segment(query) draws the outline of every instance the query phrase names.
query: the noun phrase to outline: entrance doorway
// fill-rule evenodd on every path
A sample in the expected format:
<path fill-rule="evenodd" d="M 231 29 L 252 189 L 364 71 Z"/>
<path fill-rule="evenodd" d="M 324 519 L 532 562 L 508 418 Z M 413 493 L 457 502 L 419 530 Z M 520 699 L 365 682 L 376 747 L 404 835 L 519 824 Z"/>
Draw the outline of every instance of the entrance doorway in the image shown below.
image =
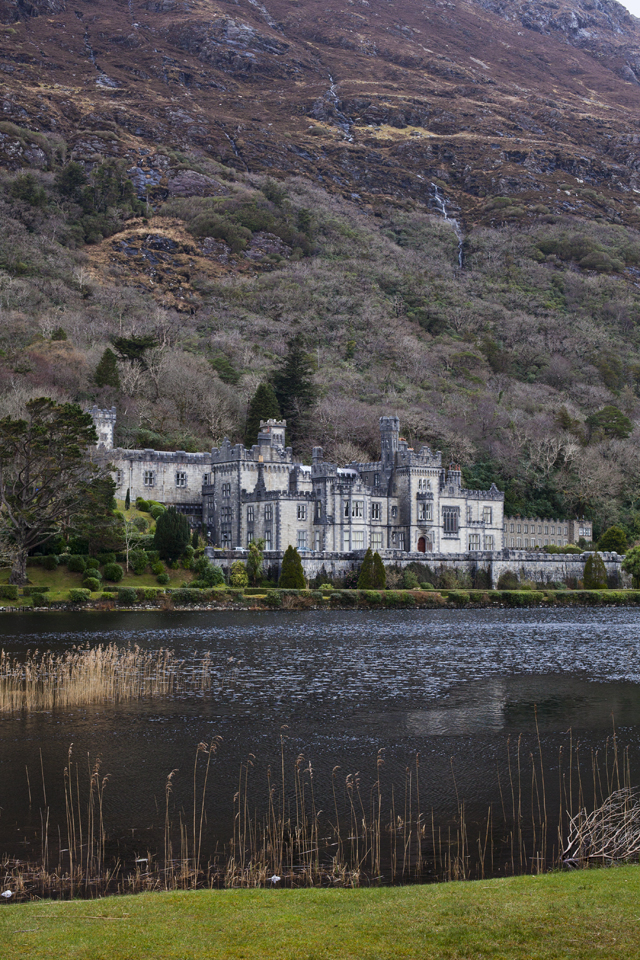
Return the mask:
<path fill-rule="evenodd" d="M 418 551 L 422 553 L 426 553 L 426 541 L 424 536 L 421 536 L 418 540 Z"/>

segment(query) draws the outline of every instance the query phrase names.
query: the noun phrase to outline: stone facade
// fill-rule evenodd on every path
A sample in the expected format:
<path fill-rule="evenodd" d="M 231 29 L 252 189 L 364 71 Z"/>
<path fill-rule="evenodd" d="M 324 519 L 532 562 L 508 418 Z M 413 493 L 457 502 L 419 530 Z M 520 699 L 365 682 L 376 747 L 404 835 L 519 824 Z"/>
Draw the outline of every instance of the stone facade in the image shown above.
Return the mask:
<path fill-rule="evenodd" d="M 362 556 L 369 546 L 390 560 L 396 555 L 480 553 L 498 551 L 503 547 L 503 494 L 494 485 L 487 491 L 467 490 L 463 485 L 459 466 L 443 467 L 441 454 L 423 445 L 417 452 L 400 437 L 398 417 L 381 417 L 381 458 L 373 463 L 353 463 L 344 468 L 324 461 L 322 447 L 313 448 L 312 465 L 304 465 L 293 458 L 291 448 L 285 446 L 286 421 L 262 421 L 257 444 L 250 448 L 226 441 L 209 453 L 168 452 L 112 448 L 115 411 L 92 409 L 99 435 L 108 434 L 101 443 L 115 469 L 116 495 L 123 500 L 128 489 L 132 502 L 138 497 L 172 505 L 203 525 L 212 546 L 223 549 L 246 548 L 252 539 L 265 539 L 265 551 L 278 552 L 293 544 L 302 553 Z"/>
<path fill-rule="evenodd" d="M 294 461 L 290 448 L 284 448 L 286 422 L 263 421 L 257 444 L 250 449 L 226 441 L 212 453 L 210 482 L 203 487 L 203 521 L 212 545 L 224 549 L 247 546 L 254 539 L 264 538 L 266 551 L 282 551 L 292 544 L 302 553 L 329 554 L 363 554 L 369 546 L 384 555 L 396 553 L 451 553 L 502 549 L 504 495 L 493 485 L 489 491 L 470 491 L 463 487 L 460 469 L 453 465 L 443 469 L 441 454 L 424 445 L 417 453 L 399 435 L 399 420 L 393 416 L 381 419 L 381 460 L 371 463 L 352 463 L 346 469 L 324 461 L 322 447 L 313 448 L 312 465 L 306 466 Z"/>
<path fill-rule="evenodd" d="M 536 547 L 541 548 L 551 545 L 562 546 L 577 544 L 580 539 L 591 542 L 593 533 L 592 522 L 584 519 L 567 520 L 542 518 L 522 517 L 504 517 L 504 549 L 529 550 Z"/>

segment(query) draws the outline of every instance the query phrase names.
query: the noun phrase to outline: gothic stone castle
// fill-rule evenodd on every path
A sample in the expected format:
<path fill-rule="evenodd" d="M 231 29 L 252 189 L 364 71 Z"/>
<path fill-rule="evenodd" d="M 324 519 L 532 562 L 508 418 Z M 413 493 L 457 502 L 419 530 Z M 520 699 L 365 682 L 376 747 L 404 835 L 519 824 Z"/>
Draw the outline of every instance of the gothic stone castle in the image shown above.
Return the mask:
<path fill-rule="evenodd" d="M 353 463 L 345 469 L 324 461 L 322 448 L 314 447 L 310 467 L 294 460 L 290 447 L 285 447 L 285 421 L 262 421 L 257 444 L 249 448 L 226 441 L 209 453 L 166 452 L 112 448 L 116 411 L 92 408 L 101 448 L 114 466 L 118 498 L 124 499 L 129 489 L 132 502 L 137 496 L 172 505 L 189 516 L 192 523 L 205 526 L 211 546 L 228 550 L 244 548 L 254 539 L 263 538 L 266 551 L 281 553 L 290 545 L 316 557 L 358 555 L 370 547 L 388 560 L 429 552 L 445 555 L 502 551 L 504 495 L 493 484 L 487 492 L 464 489 L 460 469 L 454 465 L 443 468 L 441 454 L 424 445 L 416 452 L 399 435 L 398 417 L 381 417 L 381 460 L 371 463 Z"/>

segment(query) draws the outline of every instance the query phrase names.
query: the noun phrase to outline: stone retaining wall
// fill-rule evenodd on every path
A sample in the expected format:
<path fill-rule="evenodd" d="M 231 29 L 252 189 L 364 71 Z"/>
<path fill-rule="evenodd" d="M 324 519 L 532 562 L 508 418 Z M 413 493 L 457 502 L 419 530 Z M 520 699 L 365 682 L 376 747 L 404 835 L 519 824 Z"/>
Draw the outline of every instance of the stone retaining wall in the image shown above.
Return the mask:
<path fill-rule="evenodd" d="M 551 554 L 514 550 L 455 554 L 411 553 L 401 551 L 388 550 L 380 552 L 385 566 L 396 565 L 402 568 L 412 563 L 425 563 L 440 574 L 446 570 L 454 570 L 474 575 L 479 569 L 489 574 L 491 587 L 495 588 L 501 573 L 508 571 L 517 574 L 520 580 L 528 580 L 538 583 L 564 582 L 570 579 L 582 580 L 585 562 L 592 554 L 588 552 L 581 554 Z M 343 576 L 350 571 L 358 569 L 364 556 L 364 552 L 354 552 L 350 554 L 306 551 L 300 555 L 306 578 L 312 579 L 324 572 L 330 578 Z M 624 557 L 614 553 L 601 553 L 609 577 L 618 577 L 621 586 L 631 586 L 631 578 L 622 571 L 621 564 Z M 213 562 L 228 570 L 235 559 L 245 560 L 249 551 L 222 551 L 208 548 L 207 552 Z M 264 567 L 277 577 L 284 553 L 280 551 L 271 551 L 264 554 Z"/>

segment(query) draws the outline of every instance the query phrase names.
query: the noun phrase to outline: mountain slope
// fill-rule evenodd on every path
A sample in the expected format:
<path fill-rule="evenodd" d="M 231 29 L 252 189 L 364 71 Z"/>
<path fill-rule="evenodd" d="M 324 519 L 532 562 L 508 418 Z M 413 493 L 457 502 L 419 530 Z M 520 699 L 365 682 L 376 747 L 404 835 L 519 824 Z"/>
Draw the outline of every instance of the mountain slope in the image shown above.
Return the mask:
<path fill-rule="evenodd" d="M 477 3 L 368 0 L 269 0 L 264 4 L 254 0 L 108 0 L 70 5 L 64 0 L 0 0 L 4 120 L 66 140 L 68 155 L 88 161 L 97 154 L 133 158 L 141 146 L 160 143 L 210 156 L 243 170 L 305 175 L 333 190 L 367 201 L 377 197 L 433 202 L 432 179 L 438 179 L 461 208 L 466 221 L 489 221 L 482 200 L 503 193 L 548 204 L 550 209 L 630 223 L 638 223 L 639 162 L 640 23 L 615 2 L 532 4 L 485 0 Z M 25 161 L 47 164 L 34 143 L 30 152 L 6 129 L 0 141 L 0 161 L 14 167 Z M 599 198 L 574 193 L 595 189 Z"/>

